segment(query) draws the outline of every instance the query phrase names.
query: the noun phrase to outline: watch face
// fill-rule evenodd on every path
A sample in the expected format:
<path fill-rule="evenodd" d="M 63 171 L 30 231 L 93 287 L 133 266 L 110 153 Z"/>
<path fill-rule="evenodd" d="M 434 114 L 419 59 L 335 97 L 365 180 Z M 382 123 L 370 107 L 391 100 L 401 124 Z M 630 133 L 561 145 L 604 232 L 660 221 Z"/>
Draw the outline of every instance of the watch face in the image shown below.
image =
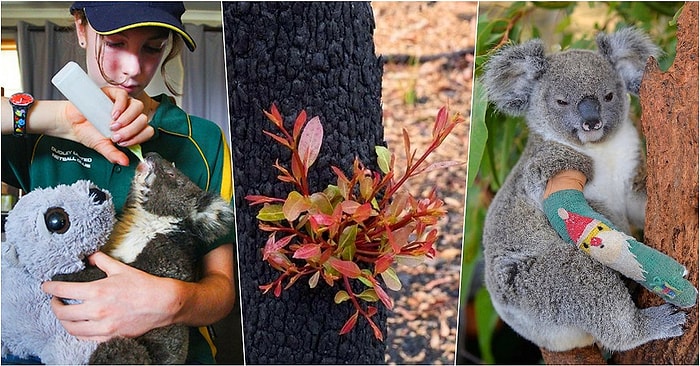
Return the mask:
<path fill-rule="evenodd" d="M 34 99 L 30 94 L 26 93 L 16 93 L 11 96 L 9 100 L 11 104 L 18 106 L 27 106 L 34 102 Z"/>

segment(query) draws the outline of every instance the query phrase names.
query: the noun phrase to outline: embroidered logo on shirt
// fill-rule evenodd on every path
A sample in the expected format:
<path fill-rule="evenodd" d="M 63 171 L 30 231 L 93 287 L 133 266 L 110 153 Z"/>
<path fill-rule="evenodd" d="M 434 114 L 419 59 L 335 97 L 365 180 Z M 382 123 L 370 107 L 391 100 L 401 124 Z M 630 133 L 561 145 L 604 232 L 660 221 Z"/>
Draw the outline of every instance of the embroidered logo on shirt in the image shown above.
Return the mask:
<path fill-rule="evenodd" d="M 52 157 L 55 159 L 62 162 L 76 162 L 86 168 L 91 168 L 91 164 L 93 159 L 90 157 L 85 157 L 81 156 L 73 150 L 68 150 L 64 151 L 60 150 L 53 146 L 51 147 Z"/>

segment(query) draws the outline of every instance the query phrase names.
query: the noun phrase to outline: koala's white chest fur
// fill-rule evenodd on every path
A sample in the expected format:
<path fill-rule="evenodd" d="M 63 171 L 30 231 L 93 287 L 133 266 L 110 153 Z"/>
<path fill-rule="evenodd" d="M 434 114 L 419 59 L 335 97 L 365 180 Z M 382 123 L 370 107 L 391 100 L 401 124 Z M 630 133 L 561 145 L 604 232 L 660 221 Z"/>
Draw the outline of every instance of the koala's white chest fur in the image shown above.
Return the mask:
<path fill-rule="evenodd" d="M 584 194 L 587 199 L 605 202 L 611 211 L 628 226 L 630 221 L 635 221 L 628 216 L 636 210 L 642 210 L 636 213 L 643 216 L 643 202 L 639 208 L 640 203 L 630 201 L 633 184 L 640 163 L 641 151 L 639 134 L 630 120 L 624 122 L 615 134 L 602 143 L 592 143 L 577 149 L 594 159 L 594 178 L 584 187 Z M 629 230 L 626 226 L 623 230 Z"/>
<path fill-rule="evenodd" d="M 176 225 L 179 221 L 177 218 L 160 216 L 154 215 L 139 207 L 133 209 L 130 213 L 120 221 L 115 229 L 119 234 L 116 239 L 117 243 L 113 243 L 113 249 L 107 254 L 125 263 L 132 263 L 143 250 L 150 241 L 158 234 L 166 234 L 178 230 Z"/>

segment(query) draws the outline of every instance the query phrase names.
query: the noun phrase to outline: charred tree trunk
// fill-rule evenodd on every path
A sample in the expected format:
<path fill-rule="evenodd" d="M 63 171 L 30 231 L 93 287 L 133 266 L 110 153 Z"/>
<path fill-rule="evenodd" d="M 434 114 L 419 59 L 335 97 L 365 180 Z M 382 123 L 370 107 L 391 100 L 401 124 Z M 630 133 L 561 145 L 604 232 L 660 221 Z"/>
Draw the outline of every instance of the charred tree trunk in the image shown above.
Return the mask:
<path fill-rule="evenodd" d="M 273 126 L 262 113 L 275 103 L 285 119 L 289 130 L 297 113 L 305 108 L 309 116 L 319 116 L 325 131 L 323 146 L 309 176 L 312 191 L 319 191 L 336 182 L 329 166 L 335 165 L 349 173 L 356 155 L 373 169 L 374 145 L 384 145 L 381 112 L 381 87 L 382 65 L 374 50 L 373 36 L 374 24 L 372 11 L 368 3 L 295 2 L 223 2 L 234 171 L 239 261 L 245 354 L 247 364 L 376 364 L 384 362 L 385 344 L 376 339 L 366 321 L 359 319 L 355 329 L 343 337 L 337 334 L 354 310 L 349 303 L 335 304 L 332 298 L 339 288 L 330 288 L 322 282 L 314 289 L 309 289 L 306 281 L 300 281 L 276 298 L 272 293 L 263 294 L 258 286 L 275 280 L 279 273 L 262 261 L 261 250 L 268 235 L 257 228 L 256 214 L 259 208 L 249 206 L 244 197 L 252 193 L 284 198 L 293 187 L 276 179 L 277 172 L 272 165 L 276 160 L 288 166 L 290 153 L 262 133 L 263 129 L 274 131 Z M 386 330 L 386 313 L 381 307 L 376 319 L 380 329 Z"/>
<path fill-rule="evenodd" d="M 642 126 L 647 142 L 647 189 L 649 197 L 646 215 L 645 240 L 647 244 L 671 256 L 687 267 L 689 273 L 688 278 L 697 288 L 698 284 L 698 84 L 698 2 L 686 2 L 678 21 L 676 57 L 672 66 L 666 73 L 660 71 L 655 61 L 648 63 L 640 93 L 640 99 L 643 107 Z M 698 362 L 698 309 L 697 305 L 687 311 L 688 315 L 685 334 L 681 337 L 651 342 L 615 356 L 616 363 L 647 364 L 692 364 Z M 662 300 L 645 290 L 638 298 L 638 303 L 642 308 L 660 304 Z"/>

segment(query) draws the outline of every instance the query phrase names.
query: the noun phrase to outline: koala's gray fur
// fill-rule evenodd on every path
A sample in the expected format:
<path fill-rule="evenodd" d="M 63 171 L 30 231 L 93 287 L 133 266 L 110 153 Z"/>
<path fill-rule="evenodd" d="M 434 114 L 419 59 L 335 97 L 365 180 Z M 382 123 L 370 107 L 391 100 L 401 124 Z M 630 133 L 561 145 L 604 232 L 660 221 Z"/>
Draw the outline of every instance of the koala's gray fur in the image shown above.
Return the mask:
<path fill-rule="evenodd" d="M 168 277 L 186 281 L 197 281 L 196 259 L 209 243 L 228 233 L 234 222 L 232 207 L 215 193 L 204 191 L 171 164 L 156 153 L 147 153 L 138 167 L 121 217 L 103 250 L 107 254 L 143 271 L 162 277 Z M 183 325 L 172 325 L 152 330 L 137 338 L 116 338 L 100 344 L 90 358 L 91 364 L 163 364 L 184 363 L 188 352 L 189 329 Z M 76 275 L 62 276 L 55 279 L 77 281 L 89 281 L 105 277 L 104 273 L 95 267 L 91 267 Z"/>
<path fill-rule="evenodd" d="M 625 29 L 613 34 L 597 36 L 598 51 L 572 50 L 546 55 L 543 43 L 536 39 L 520 45 L 504 47 L 488 61 L 482 81 L 486 88 L 489 100 L 500 110 L 508 114 L 525 116 L 530 133 L 525 151 L 489 207 L 484 227 L 483 241 L 486 270 L 485 281 L 496 310 L 513 329 L 539 346 L 554 351 L 563 351 L 596 343 L 609 350 L 628 350 L 651 340 L 679 336 L 686 316 L 670 304 L 638 310 L 620 275 L 561 239 L 550 225 L 542 210 L 543 193 L 548 179 L 562 170 L 573 169 L 583 172 L 588 180 L 583 193 L 593 208 L 605 215 L 620 229 L 629 231 L 630 223 L 643 228 L 646 194 L 632 189 L 642 154 L 638 132 L 628 117 L 629 93 L 637 95 L 647 58 L 658 54 L 658 50 L 645 35 L 633 29 Z"/>

